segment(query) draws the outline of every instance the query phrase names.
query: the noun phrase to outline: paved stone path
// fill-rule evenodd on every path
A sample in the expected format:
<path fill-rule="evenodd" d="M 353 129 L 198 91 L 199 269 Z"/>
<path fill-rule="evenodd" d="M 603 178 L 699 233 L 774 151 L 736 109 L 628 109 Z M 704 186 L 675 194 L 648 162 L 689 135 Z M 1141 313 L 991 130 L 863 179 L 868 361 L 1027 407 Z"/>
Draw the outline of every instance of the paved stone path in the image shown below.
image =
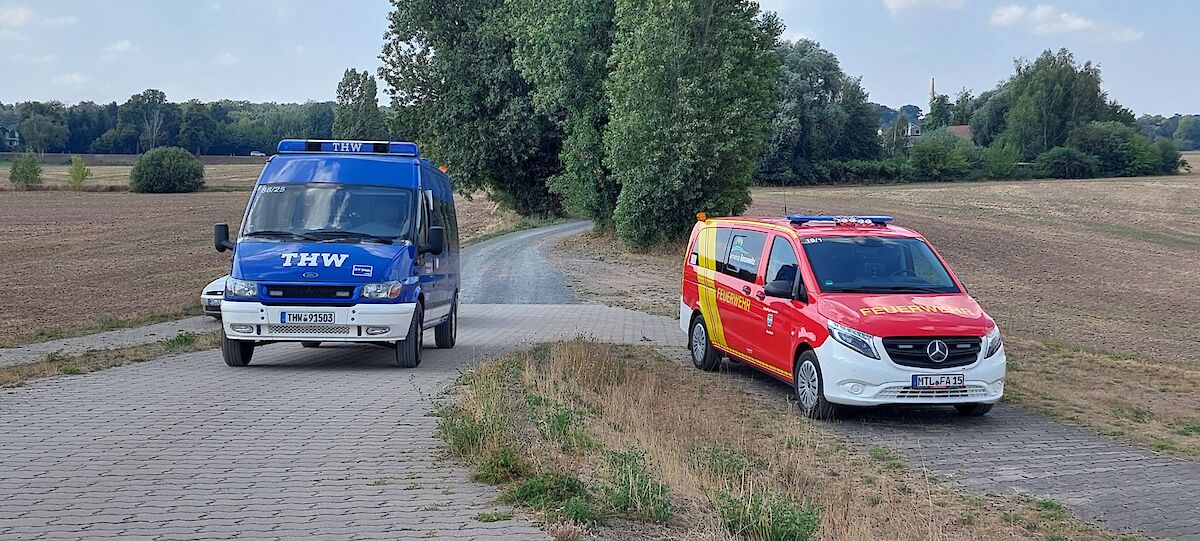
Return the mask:
<path fill-rule="evenodd" d="M 90 335 L 31 344 L 14 348 L 0 348 L 0 367 L 16 364 L 39 361 L 48 354 L 59 352 L 68 355 L 82 353 L 91 350 L 117 348 L 155 342 L 173 337 L 182 332 L 209 332 L 221 329 L 216 320 L 208 316 L 196 316 L 188 318 L 135 328 L 114 330 Z"/>
<path fill-rule="evenodd" d="M 586 335 L 598 340 L 639 344 L 677 344 L 682 338 L 673 321 L 617 308 L 589 305 L 463 305 L 458 346 L 452 350 L 426 349 L 423 365 L 410 371 L 390 366 L 390 351 L 370 346 L 306 348 L 281 343 L 261 348 L 248 368 L 229 368 L 212 351 L 184 354 L 79 376 L 50 378 L 0 394 L 0 539 L 173 539 L 325 537 L 331 539 L 546 539 L 545 534 L 522 518 L 486 524 L 473 519 L 480 512 L 500 510 L 494 488 L 470 482 L 466 471 L 447 464 L 442 444 L 434 438 L 433 398 L 472 362 L 543 341 Z"/>

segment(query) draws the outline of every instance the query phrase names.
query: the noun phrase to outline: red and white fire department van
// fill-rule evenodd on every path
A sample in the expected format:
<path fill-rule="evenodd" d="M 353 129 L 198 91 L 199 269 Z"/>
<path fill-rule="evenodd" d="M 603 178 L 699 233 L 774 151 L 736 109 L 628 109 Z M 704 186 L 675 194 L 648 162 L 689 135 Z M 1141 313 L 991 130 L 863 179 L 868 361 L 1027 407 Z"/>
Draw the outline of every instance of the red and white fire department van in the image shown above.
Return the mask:
<path fill-rule="evenodd" d="M 830 417 L 839 405 L 950 404 L 966 415 L 985 415 L 1002 396 L 1007 362 L 998 327 L 970 295 L 933 248 L 917 232 L 893 225 L 887 216 L 791 216 L 784 218 L 705 218 L 702 214 L 693 229 L 683 271 L 679 326 L 688 334 L 692 359 L 699 369 L 716 370 L 725 355 L 793 385 L 799 405 L 808 416 Z"/>

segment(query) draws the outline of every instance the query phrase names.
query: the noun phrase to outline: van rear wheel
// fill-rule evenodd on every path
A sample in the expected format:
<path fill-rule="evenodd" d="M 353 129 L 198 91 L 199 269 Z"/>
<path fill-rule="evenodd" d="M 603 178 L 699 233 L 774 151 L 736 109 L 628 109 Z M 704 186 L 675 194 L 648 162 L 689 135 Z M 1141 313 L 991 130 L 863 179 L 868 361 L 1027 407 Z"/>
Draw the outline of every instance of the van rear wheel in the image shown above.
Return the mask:
<path fill-rule="evenodd" d="M 395 365 L 403 368 L 414 368 L 420 365 L 423 342 L 423 306 L 419 301 L 415 308 L 409 330 L 404 340 L 396 344 L 395 353 Z"/>
<path fill-rule="evenodd" d="M 253 341 L 236 340 L 232 340 L 222 334 L 222 353 L 224 362 L 229 366 L 236 367 L 244 367 L 249 364 L 253 355 L 255 345 Z"/>
<path fill-rule="evenodd" d="M 713 371 L 719 368 L 722 355 L 713 348 L 703 316 L 698 314 L 693 318 L 689 335 L 689 347 L 694 366 L 702 371 Z"/>
<path fill-rule="evenodd" d="M 836 415 L 837 407 L 825 399 L 823 381 L 818 359 L 814 351 L 808 350 L 798 355 L 793 375 L 794 387 L 798 404 L 803 414 L 808 417 L 816 419 L 827 419 Z"/>

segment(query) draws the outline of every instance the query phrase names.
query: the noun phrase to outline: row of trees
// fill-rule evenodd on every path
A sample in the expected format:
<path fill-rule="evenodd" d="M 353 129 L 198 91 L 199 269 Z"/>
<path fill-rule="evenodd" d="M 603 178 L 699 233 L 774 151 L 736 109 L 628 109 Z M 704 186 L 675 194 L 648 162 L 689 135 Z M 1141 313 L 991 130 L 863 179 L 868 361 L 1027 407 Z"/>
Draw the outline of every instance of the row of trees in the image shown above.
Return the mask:
<path fill-rule="evenodd" d="M 1176 114 L 1170 117 L 1164 117 L 1160 115 L 1142 115 L 1137 120 L 1137 125 L 1145 136 L 1156 142 L 1164 140 L 1173 142 L 1179 150 L 1200 150 L 1200 115 L 1184 115 Z"/>
<path fill-rule="evenodd" d="M 744 0 L 467 0 L 446 11 L 434 0 L 395 1 L 384 48 L 382 76 L 388 84 L 396 114 L 396 132 L 412 134 L 432 156 L 449 167 L 461 189 L 489 188 L 501 201 L 526 214 L 559 213 L 563 208 L 589 216 L 601 227 L 612 227 L 629 246 L 642 247 L 686 233 L 698 208 L 721 214 L 740 213 L 749 202 L 749 182 L 770 131 L 768 117 L 776 103 L 779 56 L 775 49 L 781 26 L 774 14 L 761 13 L 756 3 Z"/>
<path fill-rule="evenodd" d="M 270 153 L 283 138 L 329 138 L 334 137 L 378 139 L 387 137 L 384 116 L 378 105 L 375 78 L 368 73 L 350 69 L 338 86 L 338 103 L 310 102 L 302 104 L 255 103 L 226 100 L 209 103 L 194 100 L 183 103 L 170 102 L 162 91 L 151 89 L 132 96 L 123 103 L 98 104 L 88 101 L 68 106 L 58 102 L 25 102 L 12 105 L 0 104 L 0 125 L 15 124 L 21 136 L 21 148 L 0 148 L 0 151 L 30 150 L 35 152 L 92 153 L 139 153 L 162 146 L 179 146 L 195 154 L 244 155 L 256 150 Z"/>

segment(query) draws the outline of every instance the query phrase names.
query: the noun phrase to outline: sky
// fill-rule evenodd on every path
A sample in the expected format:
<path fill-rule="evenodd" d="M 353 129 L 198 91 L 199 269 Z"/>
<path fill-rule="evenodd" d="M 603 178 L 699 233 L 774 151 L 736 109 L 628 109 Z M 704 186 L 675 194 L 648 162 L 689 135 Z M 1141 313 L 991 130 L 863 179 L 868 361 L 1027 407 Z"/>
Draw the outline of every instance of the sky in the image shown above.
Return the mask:
<path fill-rule="evenodd" d="M 231 99 L 284 102 L 334 100 L 337 82 L 346 68 L 376 69 L 390 5 L 386 1 L 232 0 L 0 0 L 0 103 L 34 100 L 120 102 L 147 88 L 162 89 L 171 101 Z M 1078 59 L 1099 63 L 1108 95 L 1140 114 L 1200 113 L 1200 70 L 1194 69 L 1200 37 L 1193 24 L 1200 19 L 1200 2 L 1189 0 L 1045 0 L 1053 3 L 969 0 L 761 0 L 764 8 L 777 12 L 787 26 L 784 38 L 809 37 L 837 55 L 845 72 L 862 78 L 872 100 L 896 108 L 909 102 L 927 108 L 930 78 L 936 78 L 937 92 L 952 95 L 964 87 L 979 93 L 1011 75 L 1014 58 L 1033 58 L 1045 49 L 1070 48 Z"/>

